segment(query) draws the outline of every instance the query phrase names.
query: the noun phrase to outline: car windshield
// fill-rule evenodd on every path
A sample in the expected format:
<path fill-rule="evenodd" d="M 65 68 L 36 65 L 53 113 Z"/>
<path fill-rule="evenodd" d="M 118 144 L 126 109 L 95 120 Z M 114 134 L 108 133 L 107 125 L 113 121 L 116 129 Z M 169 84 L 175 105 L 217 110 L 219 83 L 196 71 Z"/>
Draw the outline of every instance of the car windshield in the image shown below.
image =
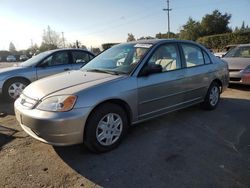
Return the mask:
<path fill-rule="evenodd" d="M 131 44 L 123 44 L 115 46 L 107 50 L 99 55 L 83 67 L 82 70 L 88 71 L 101 72 L 117 74 L 129 74 L 135 67 L 138 63 L 143 58 L 145 54 L 152 45 L 150 44 L 135 44 L 129 43 Z"/>
<path fill-rule="evenodd" d="M 239 57 L 246 58 L 250 58 L 250 46 L 239 46 L 241 47 L 236 47 L 229 51 L 224 57 Z"/>
<path fill-rule="evenodd" d="M 46 52 L 41 53 L 35 56 L 34 56 L 26 61 L 21 63 L 20 62 L 20 66 L 25 67 L 29 67 L 35 65 L 41 60 L 51 53 L 50 51 L 46 51 Z"/>

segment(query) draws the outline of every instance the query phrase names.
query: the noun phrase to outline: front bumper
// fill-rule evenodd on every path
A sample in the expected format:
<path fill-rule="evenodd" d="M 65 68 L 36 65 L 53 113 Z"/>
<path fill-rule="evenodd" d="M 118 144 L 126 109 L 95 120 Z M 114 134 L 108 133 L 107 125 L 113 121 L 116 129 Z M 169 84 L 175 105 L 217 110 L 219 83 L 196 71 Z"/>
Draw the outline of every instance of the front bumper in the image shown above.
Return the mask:
<path fill-rule="evenodd" d="M 73 109 L 67 112 L 51 112 L 43 111 L 35 109 L 28 109 L 21 105 L 20 101 L 21 100 L 17 99 L 14 104 L 16 117 L 17 120 L 25 132 L 34 138 L 43 142 L 46 143 L 57 146 L 63 146 L 77 144 L 83 142 L 83 137 L 84 129 L 87 117 L 90 111 L 90 108 L 85 108 Z"/>
<path fill-rule="evenodd" d="M 250 85 L 250 73 L 246 73 L 239 71 L 235 72 L 237 71 L 231 71 L 229 72 L 230 76 L 230 83 L 235 83 L 239 84 Z"/>

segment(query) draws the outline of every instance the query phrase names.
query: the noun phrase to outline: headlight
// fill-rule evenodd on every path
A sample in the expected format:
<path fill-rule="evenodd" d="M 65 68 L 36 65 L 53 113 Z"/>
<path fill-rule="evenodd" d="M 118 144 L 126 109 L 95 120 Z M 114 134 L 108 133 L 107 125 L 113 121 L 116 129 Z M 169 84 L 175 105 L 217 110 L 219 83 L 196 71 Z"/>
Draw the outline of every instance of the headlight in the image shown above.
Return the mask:
<path fill-rule="evenodd" d="M 245 73 L 250 73 L 250 65 L 248 66 L 244 69 L 242 70 L 244 74 Z"/>
<path fill-rule="evenodd" d="M 36 107 L 37 109 L 46 111 L 63 112 L 68 111 L 72 109 L 76 101 L 77 97 L 73 95 L 64 95 L 60 96 L 54 96 L 46 98 Z"/>

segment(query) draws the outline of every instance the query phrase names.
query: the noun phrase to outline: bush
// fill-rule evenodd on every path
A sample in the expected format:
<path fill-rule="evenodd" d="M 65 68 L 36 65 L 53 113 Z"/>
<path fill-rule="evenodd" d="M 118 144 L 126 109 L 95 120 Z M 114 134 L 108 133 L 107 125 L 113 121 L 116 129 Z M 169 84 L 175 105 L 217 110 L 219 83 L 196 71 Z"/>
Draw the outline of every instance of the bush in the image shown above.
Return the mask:
<path fill-rule="evenodd" d="M 226 46 L 232 44 L 241 44 L 250 43 L 250 31 L 246 31 L 248 32 L 239 32 L 229 33 L 214 35 L 207 36 L 198 38 L 197 41 L 198 42 L 202 44 L 208 48 L 213 49 L 221 50 Z"/>

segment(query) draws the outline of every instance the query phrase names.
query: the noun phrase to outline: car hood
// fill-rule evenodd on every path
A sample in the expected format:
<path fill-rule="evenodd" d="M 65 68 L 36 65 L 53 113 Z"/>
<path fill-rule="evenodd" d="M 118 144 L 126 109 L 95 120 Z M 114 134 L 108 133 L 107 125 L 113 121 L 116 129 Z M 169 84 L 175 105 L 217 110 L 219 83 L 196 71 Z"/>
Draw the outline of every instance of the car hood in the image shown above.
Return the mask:
<path fill-rule="evenodd" d="M 121 75 L 113 75 L 104 73 L 88 72 L 80 70 L 74 70 L 76 71 L 72 71 L 61 73 L 44 78 L 39 80 L 32 83 L 24 89 L 23 94 L 34 99 L 39 100 L 49 95 L 54 94 L 62 93 L 65 94 L 72 94 L 84 89 L 112 80 L 122 77 Z M 65 89 L 65 93 L 61 91 Z"/>
<path fill-rule="evenodd" d="M 246 68 L 249 64 L 250 66 L 250 58 L 221 58 L 224 60 L 228 63 L 229 69 L 229 70 L 232 69 L 236 69 L 240 70 Z"/>

